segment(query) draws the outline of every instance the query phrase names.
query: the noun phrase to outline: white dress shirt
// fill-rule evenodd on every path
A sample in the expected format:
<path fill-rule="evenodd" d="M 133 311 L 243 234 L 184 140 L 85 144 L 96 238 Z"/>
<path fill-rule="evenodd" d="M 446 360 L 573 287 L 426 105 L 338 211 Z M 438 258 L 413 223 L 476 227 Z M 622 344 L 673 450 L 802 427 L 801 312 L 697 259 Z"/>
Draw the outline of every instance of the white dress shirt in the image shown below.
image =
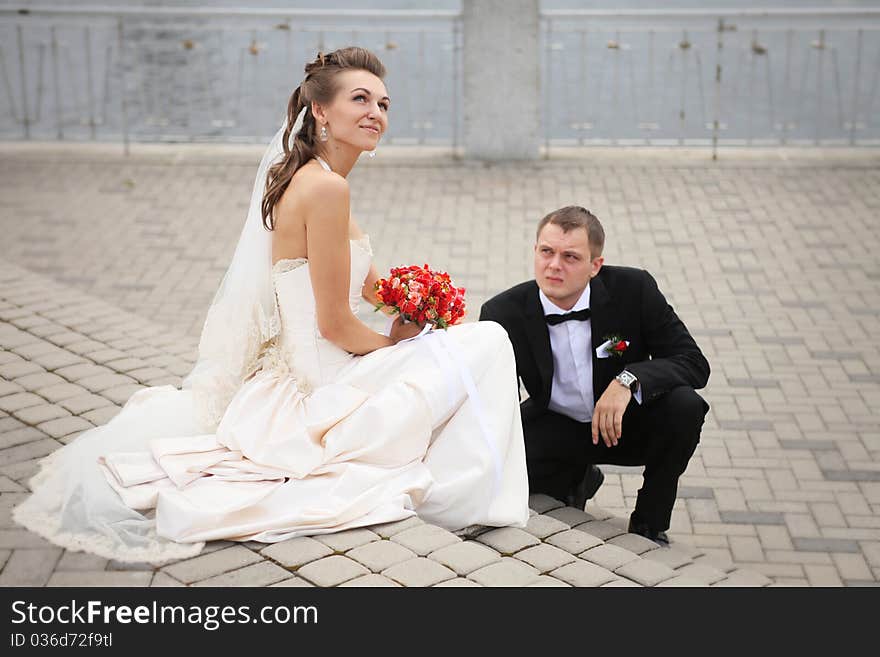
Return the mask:
<path fill-rule="evenodd" d="M 549 410 L 565 415 L 577 421 L 586 423 L 591 421 L 594 408 L 592 331 L 591 320 L 581 321 L 572 320 L 548 326 L 553 362 L 553 378 L 550 399 L 548 406 Z M 580 298 L 570 310 L 563 310 L 557 306 L 539 289 L 539 295 L 544 314 L 564 314 L 590 308 L 590 288 L 588 284 Z M 642 403 L 640 386 L 633 395 L 638 404 Z"/>
<path fill-rule="evenodd" d="M 585 321 L 570 321 L 548 326 L 553 362 L 553 378 L 550 399 L 548 406 L 549 410 L 565 415 L 579 422 L 590 422 L 594 407 L 593 384 L 592 339 L 591 320 Z M 539 296 L 545 314 L 564 314 L 589 308 L 590 288 L 588 284 L 583 293 L 571 310 L 563 310 L 557 306 L 539 289 Z"/>

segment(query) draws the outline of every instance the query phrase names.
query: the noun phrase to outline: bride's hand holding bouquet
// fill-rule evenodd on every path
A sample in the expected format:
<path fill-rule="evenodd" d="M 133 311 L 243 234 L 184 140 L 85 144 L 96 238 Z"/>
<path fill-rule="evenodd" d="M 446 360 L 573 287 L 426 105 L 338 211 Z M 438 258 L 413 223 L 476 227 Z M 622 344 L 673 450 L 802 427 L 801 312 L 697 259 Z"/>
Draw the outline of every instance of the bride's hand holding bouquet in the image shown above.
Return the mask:
<path fill-rule="evenodd" d="M 396 342 L 418 336 L 428 327 L 445 329 L 461 321 L 466 312 L 465 289 L 454 285 L 446 272 L 435 272 L 427 264 L 420 266 L 392 267 L 389 277 L 377 280 L 375 287 L 377 300 L 376 309 L 387 309 L 397 315 L 390 331 L 390 337 Z"/>

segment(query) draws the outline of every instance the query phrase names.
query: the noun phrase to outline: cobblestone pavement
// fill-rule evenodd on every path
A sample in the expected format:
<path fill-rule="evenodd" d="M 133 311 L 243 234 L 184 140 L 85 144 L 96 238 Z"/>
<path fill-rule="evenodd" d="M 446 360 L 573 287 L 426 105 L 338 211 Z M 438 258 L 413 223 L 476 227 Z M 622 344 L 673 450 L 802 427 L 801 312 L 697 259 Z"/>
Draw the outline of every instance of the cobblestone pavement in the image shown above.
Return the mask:
<path fill-rule="evenodd" d="M 875 584 L 880 578 L 880 361 L 878 354 L 880 157 L 871 151 L 748 151 L 724 154 L 719 164 L 691 151 L 597 150 L 535 164 L 490 166 L 387 151 L 351 175 L 355 216 L 372 238 L 378 267 L 424 261 L 449 269 L 468 290 L 472 310 L 496 291 L 529 277 L 534 224 L 548 210 L 574 202 L 591 207 L 607 227 L 606 261 L 649 268 L 708 356 L 714 371 L 705 395 L 712 405 L 699 447 L 681 483 L 668 550 L 623 532 L 641 479 L 638 469 L 605 467 L 606 482 L 584 512 L 531 497 L 534 514 L 527 530 L 501 529 L 462 538 L 416 521 L 273 545 L 216 543 L 194 560 L 141 569 L 55 548 L 10 522 L 11 508 L 21 499 L 38 460 L 92 425 L 106 422 L 141 385 L 176 384 L 192 363 L 200 325 L 241 227 L 259 153 L 251 149 L 142 147 L 129 159 L 106 147 L 1 145 L 0 150 L 0 568 L 0 585 L 355 585 L 660 585 Z"/>

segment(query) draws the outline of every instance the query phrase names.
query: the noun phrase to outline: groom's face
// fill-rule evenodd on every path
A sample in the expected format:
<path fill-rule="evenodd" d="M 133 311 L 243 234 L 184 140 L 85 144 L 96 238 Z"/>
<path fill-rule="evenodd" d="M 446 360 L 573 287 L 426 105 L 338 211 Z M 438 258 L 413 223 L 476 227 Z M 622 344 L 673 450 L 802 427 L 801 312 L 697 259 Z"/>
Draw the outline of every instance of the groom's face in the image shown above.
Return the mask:
<path fill-rule="evenodd" d="M 552 302 L 563 309 L 570 309 L 578 300 L 592 277 L 598 273 L 604 260 L 601 256 L 591 257 L 587 229 L 577 228 L 564 232 L 562 228 L 550 222 L 540 232 L 535 247 L 534 274 L 539 287 Z"/>

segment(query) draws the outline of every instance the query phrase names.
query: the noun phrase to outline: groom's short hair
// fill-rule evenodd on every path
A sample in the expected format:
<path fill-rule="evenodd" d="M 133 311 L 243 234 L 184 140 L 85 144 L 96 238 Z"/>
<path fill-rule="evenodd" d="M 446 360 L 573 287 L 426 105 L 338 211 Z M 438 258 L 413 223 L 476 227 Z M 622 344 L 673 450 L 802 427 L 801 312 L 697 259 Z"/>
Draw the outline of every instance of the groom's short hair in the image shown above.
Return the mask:
<path fill-rule="evenodd" d="M 536 238 L 548 223 L 552 223 L 558 226 L 566 233 L 573 229 L 584 228 L 587 232 L 591 255 L 594 258 L 601 255 L 604 247 L 605 237 L 604 230 L 599 219 L 588 210 L 580 206 L 567 206 L 551 212 L 541 219 L 537 227 Z"/>

